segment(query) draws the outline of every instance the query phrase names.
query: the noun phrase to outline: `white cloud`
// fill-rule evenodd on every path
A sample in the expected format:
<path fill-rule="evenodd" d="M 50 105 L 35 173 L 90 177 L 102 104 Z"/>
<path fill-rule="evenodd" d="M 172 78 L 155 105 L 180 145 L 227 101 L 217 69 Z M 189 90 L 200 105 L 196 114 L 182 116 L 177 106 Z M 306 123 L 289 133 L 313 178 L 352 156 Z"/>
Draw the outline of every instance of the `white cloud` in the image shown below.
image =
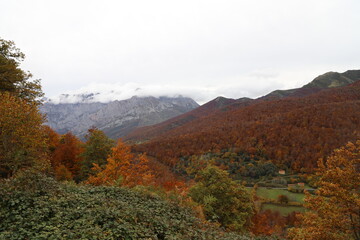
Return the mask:
<path fill-rule="evenodd" d="M 123 100 L 128 99 L 134 96 L 143 97 L 151 96 L 158 97 L 164 96 L 171 97 L 176 97 L 180 96 L 192 98 L 199 103 L 202 104 L 212 98 L 214 98 L 219 95 L 219 89 L 213 87 L 191 86 L 178 86 L 167 84 L 163 85 L 155 84 L 157 85 L 151 84 L 149 85 L 137 83 L 128 83 L 124 84 L 92 84 L 77 90 L 68 92 L 60 95 L 54 96 L 50 98 L 53 103 L 74 103 L 83 101 L 83 95 L 94 94 L 88 102 L 102 102 L 104 103 L 116 100 Z"/>
<path fill-rule="evenodd" d="M 244 75 L 234 76 L 223 79 L 217 83 L 200 84 L 195 81 L 192 83 L 184 84 L 177 82 L 159 84 L 158 82 L 150 83 L 138 82 L 116 83 L 92 83 L 84 87 L 57 95 L 51 97 L 51 101 L 55 103 L 73 103 L 83 101 L 83 95 L 94 94 L 85 101 L 96 102 L 107 102 L 117 100 L 124 100 L 136 96 L 142 97 L 149 96 L 159 97 L 162 96 L 175 97 L 180 96 L 189 97 L 201 104 L 203 104 L 219 96 L 237 99 L 243 97 L 257 98 L 266 94 L 276 89 L 288 89 L 300 87 L 309 82 L 318 75 L 322 73 L 316 74 L 314 70 L 306 72 L 296 70 L 279 73 L 274 69 L 260 69 Z"/>

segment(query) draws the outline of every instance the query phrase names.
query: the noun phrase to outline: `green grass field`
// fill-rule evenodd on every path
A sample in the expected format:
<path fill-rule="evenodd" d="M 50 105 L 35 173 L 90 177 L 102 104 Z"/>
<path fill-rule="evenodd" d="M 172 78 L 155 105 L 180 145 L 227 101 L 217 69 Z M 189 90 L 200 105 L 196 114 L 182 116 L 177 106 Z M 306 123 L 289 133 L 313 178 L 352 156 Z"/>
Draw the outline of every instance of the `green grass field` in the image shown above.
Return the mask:
<path fill-rule="evenodd" d="M 288 191 L 284 189 L 274 189 L 262 188 L 258 188 L 256 193 L 257 195 L 258 196 L 266 199 L 270 199 L 277 200 L 279 195 L 286 195 L 289 199 L 290 202 L 295 202 L 304 203 L 304 196 L 306 196 L 302 193 L 293 193 Z"/>
<path fill-rule="evenodd" d="M 305 211 L 305 207 L 291 206 L 280 205 L 268 203 L 263 203 L 261 209 L 263 211 L 269 209 L 273 211 L 278 211 L 282 216 L 286 216 L 291 213 L 294 212 L 303 212 Z"/>

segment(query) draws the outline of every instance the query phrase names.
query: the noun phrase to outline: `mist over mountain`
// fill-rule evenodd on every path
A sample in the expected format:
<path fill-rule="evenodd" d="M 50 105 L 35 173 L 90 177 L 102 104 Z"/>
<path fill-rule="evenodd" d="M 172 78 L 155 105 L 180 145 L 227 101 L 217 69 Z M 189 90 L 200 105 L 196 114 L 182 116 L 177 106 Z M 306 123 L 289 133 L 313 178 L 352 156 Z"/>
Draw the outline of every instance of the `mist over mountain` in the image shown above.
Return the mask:
<path fill-rule="evenodd" d="M 85 135 L 87 130 L 93 126 L 103 130 L 109 137 L 116 138 L 122 137 L 132 132 L 128 137 L 132 138 L 136 136 L 145 136 L 155 135 L 203 116 L 207 115 L 224 107 L 232 109 L 248 105 L 253 101 L 248 98 L 232 99 L 228 99 L 221 97 L 207 103 L 200 108 L 196 109 L 199 105 L 191 98 L 184 97 L 178 94 L 182 89 L 169 88 L 167 96 L 173 96 L 169 97 L 160 96 L 165 90 L 156 86 L 151 87 L 145 86 L 141 88 L 134 84 L 125 86 L 115 85 L 112 87 L 108 85 L 104 85 L 100 86 L 96 85 L 81 89 L 73 93 L 62 94 L 54 98 L 46 99 L 46 103 L 42 108 L 42 112 L 46 114 L 48 119 L 47 124 L 58 132 L 63 133 L 70 131 L 80 137 Z M 360 79 L 360 70 L 350 70 L 343 73 L 331 72 L 326 73 L 319 76 L 309 83 L 300 88 L 285 90 L 276 90 L 254 101 L 277 99 L 285 97 L 300 97 L 315 93 L 323 90 L 329 88 L 342 86 L 350 84 Z M 147 129 L 146 126 L 162 123 L 161 131 L 155 126 Z M 193 89 L 194 93 L 187 92 L 185 95 L 190 95 L 194 94 L 200 89 Z M 133 132 L 134 128 L 145 127 L 137 130 Z M 151 92 L 155 96 L 148 97 Z M 96 89 L 97 91 L 90 92 L 91 89 Z M 238 98 L 242 96 L 240 91 Z M 180 115 L 186 113 L 186 115 Z"/>
<path fill-rule="evenodd" d="M 115 139 L 121 137 L 136 127 L 152 125 L 163 121 L 189 111 L 199 106 L 195 101 L 189 98 L 181 97 L 170 98 L 168 97 L 138 97 L 134 96 L 129 99 L 120 101 L 115 100 L 107 103 L 95 102 L 97 98 L 98 94 L 86 94 L 70 96 L 71 95 L 63 95 L 62 102 L 57 104 L 49 100 L 41 107 L 41 111 L 46 114 L 47 118 L 46 124 L 53 128 L 56 131 L 62 134 L 69 131 L 82 138 L 90 127 L 96 127 L 104 132 L 110 137 Z M 73 100 L 77 99 L 78 103 L 66 103 L 66 100 Z"/>
<path fill-rule="evenodd" d="M 263 95 L 274 89 L 285 87 L 262 78 L 253 76 L 251 77 L 240 78 L 244 80 L 234 84 L 229 84 L 225 81 L 213 85 L 209 79 L 209 84 L 185 84 L 179 80 L 179 82 L 171 81 L 161 84 L 157 83 L 151 84 L 133 82 L 124 84 L 120 83 L 116 83 L 112 84 L 108 83 L 92 83 L 76 90 L 65 92 L 61 94 L 53 96 L 47 96 L 46 101 L 56 104 L 61 103 L 91 103 L 95 102 L 106 103 L 117 100 L 119 101 L 129 99 L 134 96 L 143 97 L 165 97 L 174 98 L 182 96 L 191 98 L 201 105 L 219 96 L 224 96 L 230 98 L 238 98 L 238 96 L 255 98 Z"/>
<path fill-rule="evenodd" d="M 147 85 L 137 83 L 117 84 L 102 84 L 94 83 L 76 90 L 50 97 L 45 99 L 48 103 L 58 104 L 89 103 L 107 103 L 115 101 L 120 101 L 129 99 L 134 96 L 141 97 L 153 97 L 160 98 L 164 97 L 175 98 L 188 97 L 193 99 L 198 102 L 203 102 L 207 95 L 212 95 L 215 93 L 210 93 L 211 90 L 194 86 L 187 86 L 161 85 L 157 84 Z M 196 100 L 191 96 L 197 96 Z"/>

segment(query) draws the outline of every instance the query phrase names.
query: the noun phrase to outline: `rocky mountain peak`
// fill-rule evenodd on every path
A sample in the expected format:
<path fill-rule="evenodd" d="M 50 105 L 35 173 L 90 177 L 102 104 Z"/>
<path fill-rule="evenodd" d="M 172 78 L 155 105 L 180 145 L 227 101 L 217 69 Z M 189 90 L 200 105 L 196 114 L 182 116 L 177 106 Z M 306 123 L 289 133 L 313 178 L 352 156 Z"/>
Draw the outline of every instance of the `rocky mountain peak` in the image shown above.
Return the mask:
<path fill-rule="evenodd" d="M 173 98 L 169 97 L 142 97 L 134 96 L 128 99 L 111 101 L 107 103 L 93 102 L 93 98 L 97 94 L 89 94 L 79 96 L 63 95 L 66 101 L 58 102 L 49 100 L 41 107 L 41 111 L 47 115 L 47 124 L 61 134 L 70 131 L 76 135 L 81 137 L 85 135 L 87 130 L 92 127 L 96 127 L 105 132 L 110 137 L 115 139 L 123 136 L 128 132 L 137 127 L 155 124 L 161 122 L 189 111 L 199 106 L 194 100 L 182 96 Z M 77 102 L 72 102 L 74 99 L 81 100 Z M 69 103 L 67 100 L 71 100 Z"/>

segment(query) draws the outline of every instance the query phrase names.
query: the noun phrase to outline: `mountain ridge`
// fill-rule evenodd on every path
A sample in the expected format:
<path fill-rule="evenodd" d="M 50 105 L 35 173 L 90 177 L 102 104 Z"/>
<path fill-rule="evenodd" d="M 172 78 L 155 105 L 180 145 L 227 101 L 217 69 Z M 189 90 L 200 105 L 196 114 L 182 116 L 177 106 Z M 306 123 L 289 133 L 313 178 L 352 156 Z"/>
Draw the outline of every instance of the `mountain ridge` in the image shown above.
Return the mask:
<path fill-rule="evenodd" d="M 318 76 L 308 83 L 299 88 L 290 89 L 286 90 L 276 90 L 260 98 L 269 99 L 286 97 L 293 96 L 304 96 L 318 92 L 324 89 L 344 86 L 355 82 L 360 80 L 360 70 L 349 70 L 342 73 L 334 72 L 328 72 Z"/>
<path fill-rule="evenodd" d="M 252 153 L 260 149 L 266 154 L 267 158 L 278 164 L 297 170 L 314 168 L 318 159 L 325 157 L 333 150 L 360 137 L 360 82 L 357 78 L 360 70 L 350 72 L 354 80 L 349 84 L 343 82 L 343 86 L 332 88 L 333 78 L 328 78 L 327 84 L 324 88 L 318 87 L 307 87 L 297 89 L 287 96 L 280 97 L 266 96 L 256 99 L 241 99 L 243 102 L 232 99 L 217 98 L 202 106 L 188 113 L 155 125 L 138 129 L 127 135 L 125 139 L 139 144 L 134 145 L 135 151 L 146 152 L 168 166 L 174 166 L 180 156 L 189 156 L 195 154 L 203 154 L 207 152 L 218 152 L 224 149 L 233 148 Z M 230 103 L 217 108 L 207 108 L 204 106 L 215 106 L 218 101 Z M 185 122 L 179 121 L 190 114 L 198 116 Z M 179 124 L 171 128 L 167 128 L 175 118 Z M 333 76 L 333 74 L 326 74 L 325 76 Z"/>
<path fill-rule="evenodd" d="M 291 168 L 297 171 L 305 171 L 315 169 L 318 158 L 324 158 L 334 150 L 350 141 L 354 141 L 360 137 L 360 80 L 347 86 L 326 89 L 320 92 L 303 97 L 291 97 L 272 100 L 257 101 L 247 106 L 211 115 L 195 120 L 189 124 L 185 124 L 160 135 L 154 137 L 146 142 L 133 146 L 138 151 L 147 153 L 168 166 L 174 166 L 181 156 L 201 155 L 210 152 L 219 152 L 224 149 L 234 148 L 253 154 L 260 150 L 270 160 L 277 164 Z"/>
<path fill-rule="evenodd" d="M 165 135 L 173 129 L 188 124 L 193 121 L 215 114 L 219 111 L 223 112 L 233 110 L 244 107 L 264 101 L 270 101 L 290 97 L 303 97 L 323 91 L 323 90 L 337 86 L 342 86 L 353 83 L 360 80 L 360 70 L 349 70 L 343 73 L 328 72 L 317 77 L 307 84 L 300 88 L 285 90 L 276 90 L 266 95 L 256 99 L 247 98 L 231 99 L 220 96 L 185 114 L 177 116 L 177 117 L 155 125 L 137 128 L 125 136 L 126 141 L 141 142 L 149 140 L 153 138 Z"/>
<path fill-rule="evenodd" d="M 189 98 L 181 97 L 174 98 L 164 97 L 140 97 L 135 96 L 126 100 L 117 100 L 107 103 L 93 102 L 71 103 L 61 103 L 57 104 L 50 102 L 45 103 L 41 108 L 41 112 L 47 115 L 47 120 L 46 125 L 48 125 L 58 132 L 62 134 L 70 131 L 82 138 L 90 127 L 96 127 L 105 132 L 110 137 L 115 139 L 122 136 L 136 127 L 149 125 L 157 123 L 186 112 L 191 110 L 199 106 L 195 101 Z"/>

